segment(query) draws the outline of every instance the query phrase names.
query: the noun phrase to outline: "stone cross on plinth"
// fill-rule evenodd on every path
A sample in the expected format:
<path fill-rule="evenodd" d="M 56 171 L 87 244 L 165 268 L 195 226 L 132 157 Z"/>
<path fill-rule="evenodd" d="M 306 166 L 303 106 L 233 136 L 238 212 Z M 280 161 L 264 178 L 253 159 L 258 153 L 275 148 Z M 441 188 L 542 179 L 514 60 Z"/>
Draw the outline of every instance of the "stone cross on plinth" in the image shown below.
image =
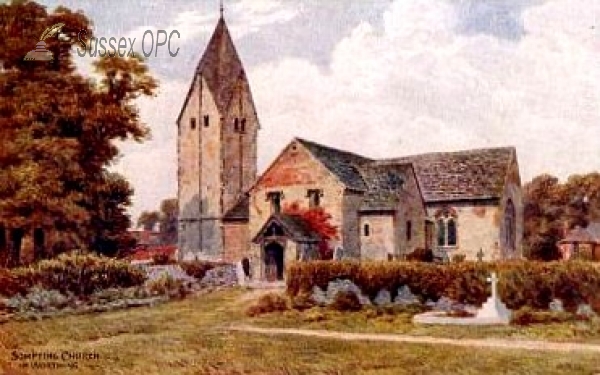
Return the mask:
<path fill-rule="evenodd" d="M 482 248 L 480 248 L 479 252 L 477 254 L 478 261 L 481 262 L 483 261 L 484 254 Z"/>
<path fill-rule="evenodd" d="M 482 319 L 486 321 L 504 324 L 509 324 L 511 313 L 500 299 L 497 290 L 497 283 L 499 280 L 495 271 L 486 280 L 491 283 L 492 294 L 484 304 L 478 311 L 476 316 L 478 319 Z"/>
<path fill-rule="evenodd" d="M 492 272 L 490 277 L 487 278 L 487 281 L 491 283 L 492 293 L 491 298 L 495 300 L 498 299 L 497 290 L 497 283 L 499 279 L 498 278 L 495 272 Z"/>

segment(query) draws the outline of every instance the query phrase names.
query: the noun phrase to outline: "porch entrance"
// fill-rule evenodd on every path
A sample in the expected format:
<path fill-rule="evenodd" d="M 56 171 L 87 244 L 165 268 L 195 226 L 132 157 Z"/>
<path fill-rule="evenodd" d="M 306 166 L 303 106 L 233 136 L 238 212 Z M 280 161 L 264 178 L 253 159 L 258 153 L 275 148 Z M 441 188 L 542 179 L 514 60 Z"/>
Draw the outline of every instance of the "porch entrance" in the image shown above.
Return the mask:
<path fill-rule="evenodd" d="M 284 270 L 284 249 L 282 245 L 276 242 L 271 242 L 265 246 L 264 253 L 265 251 L 265 276 L 268 281 L 272 281 L 283 280 Z"/>

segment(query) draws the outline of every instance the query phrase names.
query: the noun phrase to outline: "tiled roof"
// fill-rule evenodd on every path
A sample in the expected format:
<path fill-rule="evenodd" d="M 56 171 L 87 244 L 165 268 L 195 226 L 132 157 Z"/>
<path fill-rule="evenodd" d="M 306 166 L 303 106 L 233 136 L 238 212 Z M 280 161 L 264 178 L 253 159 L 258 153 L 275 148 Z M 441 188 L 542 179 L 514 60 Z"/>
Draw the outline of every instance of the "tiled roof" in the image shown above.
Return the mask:
<path fill-rule="evenodd" d="M 419 185 L 422 191 L 423 197 L 426 202 L 434 202 L 458 200 L 491 199 L 501 198 L 510 162 L 516 153 L 514 147 L 479 149 L 454 152 L 431 153 L 384 160 L 379 162 L 392 164 L 399 163 L 413 163 Z"/>
<path fill-rule="evenodd" d="M 407 178 L 407 174 L 412 172 L 412 166 L 409 164 L 379 164 L 376 162 L 365 165 L 362 169 L 363 178 L 367 185 L 368 189 L 364 196 L 363 201 L 359 209 L 361 211 L 381 211 L 396 210 L 399 201 L 398 194 L 402 188 Z"/>
<path fill-rule="evenodd" d="M 558 243 L 595 243 L 600 244 L 600 222 L 595 223 L 591 223 L 585 228 L 577 227 L 569 231 L 566 237 Z"/>
<path fill-rule="evenodd" d="M 318 242 L 321 238 L 316 232 L 312 231 L 308 224 L 300 216 L 294 215 L 283 214 L 273 214 L 265 223 L 253 240 L 253 242 L 258 242 L 259 238 L 263 237 L 265 233 L 272 223 L 278 224 L 284 231 L 286 236 L 297 242 Z"/>
<path fill-rule="evenodd" d="M 226 212 L 224 216 L 223 215 L 224 220 L 249 220 L 249 198 L 248 194 L 244 194 L 230 210 Z"/>
<path fill-rule="evenodd" d="M 349 188 L 365 191 L 367 188 L 360 171 L 360 167 L 371 160 L 362 156 L 345 151 L 336 149 L 306 140 L 298 138 L 295 139 L 301 144 L 330 171 L 336 176 Z"/>
<path fill-rule="evenodd" d="M 206 80 L 208 87 L 215 99 L 218 110 L 222 113 L 225 113 L 236 86 L 240 78 L 245 79 L 244 69 L 224 19 L 221 16 L 202 57 L 196 69 L 192 83 L 179 117 L 180 118 L 186 105 L 193 88 L 196 77 L 200 76 Z"/>

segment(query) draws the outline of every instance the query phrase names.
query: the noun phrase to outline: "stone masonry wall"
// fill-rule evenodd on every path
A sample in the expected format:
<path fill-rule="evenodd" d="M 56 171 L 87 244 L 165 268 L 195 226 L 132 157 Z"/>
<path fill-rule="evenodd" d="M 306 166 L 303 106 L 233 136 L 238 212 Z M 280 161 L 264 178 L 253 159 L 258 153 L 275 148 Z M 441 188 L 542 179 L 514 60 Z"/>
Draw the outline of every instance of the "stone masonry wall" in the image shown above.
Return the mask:
<path fill-rule="evenodd" d="M 518 257 L 522 257 L 523 253 L 522 245 L 524 230 L 524 209 L 522 191 L 518 164 L 515 155 L 510 165 L 501 203 L 500 211 L 504 215 L 507 203 L 509 199 L 512 201 L 515 208 L 516 228 L 516 253 L 511 255 Z M 500 237 L 500 247 L 502 252 L 506 248 L 505 241 L 505 224 L 502 216 L 500 220 L 501 228 L 499 235 Z"/>
<path fill-rule="evenodd" d="M 248 226 L 248 222 L 229 222 L 223 224 L 224 244 L 224 250 L 223 260 L 227 262 L 239 262 L 244 257 L 250 257 L 249 251 L 250 251 L 248 240 L 249 236 Z"/>
<path fill-rule="evenodd" d="M 412 252 L 416 249 L 425 247 L 425 227 L 426 211 L 424 206 L 415 176 L 412 172 L 405 175 L 405 181 L 400 196 L 400 205 L 394 223 L 397 242 L 397 248 L 395 254 L 399 256 L 408 254 Z M 410 237 L 407 235 L 408 225 L 410 221 L 411 231 Z"/>
<path fill-rule="evenodd" d="M 394 216 L 391 212 L 390 214 L 372 215 L 362 215 L 360 219 L 361 237 L 361 260 L 388 260 L 388 254 L 395 254 L 397 246 L 394 225 Z M 369 234 L 365 235 L 365 225 L 369 226 Z"/>
<path fill-rule="evenodd" d="M 453 247 L 447 248 L 450 259 L 453 254 L 465 254 L 468 260 L 477 260 L 477 254 L 481 248 L 484 253 L 484 260 L 489 261 L 493 259 L 493 254 L 499 255 L 499 248 L 500 214 L 498 205 L 489 203 L 456 203 L 449 206 L 456 211 L 458 216 L 456 221 L 457 227 L 457 246 Z M 436 211 L 445 205 L 441 205 L 429 204 L 427 209 L 429 217 L 434 217 Z M 434 236 L 434 246 L 437 246 L 437 236 Z"/>

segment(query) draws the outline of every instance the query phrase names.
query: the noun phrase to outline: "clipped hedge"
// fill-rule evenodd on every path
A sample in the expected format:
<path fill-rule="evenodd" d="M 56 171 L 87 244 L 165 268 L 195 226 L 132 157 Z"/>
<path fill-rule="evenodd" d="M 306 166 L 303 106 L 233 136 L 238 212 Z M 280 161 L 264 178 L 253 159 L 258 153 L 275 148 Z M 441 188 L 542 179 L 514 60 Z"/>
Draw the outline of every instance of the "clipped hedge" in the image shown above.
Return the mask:
<path fill-rule="evenodd" d="M 444 265 L 410 262 L 345 262 L 316 261 L 312 262 L 298 262 L 289 266 L 287 277 L 287 291 L 289 295 L 295 296 L 301 293 L 310 293 L 315 285 L 325 289 L 330 281 L 337 279 L 348 279 L 355 283 L 366 294 L 373 299 L 379 290 L 384 289 L 392 292 L 392 299 L 400 286 L 407 285 L 413 293 L 423 300 L 436 300 L 445 296 L 462 303 L 480 305 L 486 301 L 490 294 L 490 287 L 486 280 L 492 271 L 496 271 L 499 277 L 498 290 L 503 301 L 512 309 L 528 306 L 535 309 L 547 309 L 550 302 L 555 298 L 561 299 L 566 309 L 573 312 L 579 303 L 588 303 L 593 307 L 600 306 L 600 297 L 596 296 L 600 288 L 600 269 L 587 262 L 553 262 L 549 263 L 522 261 L 495 263 L 463 262 Z"/>
<path fill-rule="evenodd" d="M 93 254 L 88 254 L 74 252 L 61 254 L 56 259 L 44 260 L 30 266 L 10 270 L 13 278 L 21 288 L 18 292 L 37 286 L 47 290 L 57 290 L 65 294 L 70 293 L 81 296 L 91 294 L 96 291 L 111 288 L 127 288 L 143 284 L 146 278 L 144 271 L 136 268 L 126 262 Z"/>

